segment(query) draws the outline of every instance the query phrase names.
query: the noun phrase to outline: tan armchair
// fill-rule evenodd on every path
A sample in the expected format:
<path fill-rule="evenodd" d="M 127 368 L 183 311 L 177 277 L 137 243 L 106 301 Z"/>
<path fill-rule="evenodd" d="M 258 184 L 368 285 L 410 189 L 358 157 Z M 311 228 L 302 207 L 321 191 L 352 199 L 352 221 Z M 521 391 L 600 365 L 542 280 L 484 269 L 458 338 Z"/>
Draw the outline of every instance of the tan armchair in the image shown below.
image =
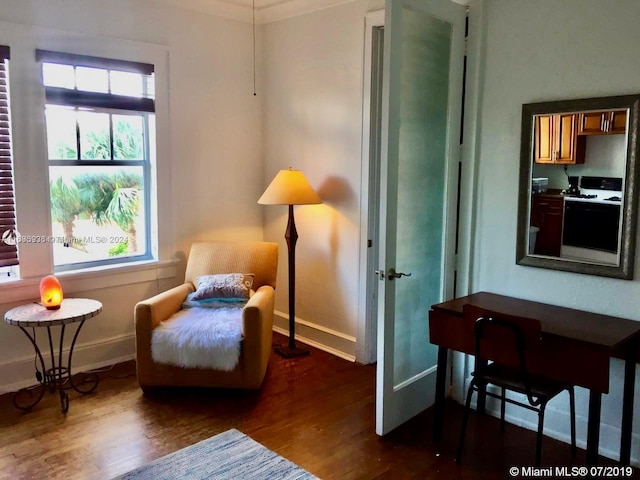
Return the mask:
<path fill-rule="evenodd" d="M 271 351 L 274 299 L 278 259 L 278 247 L 276 243 L 258 242 L 197 242 L 192 245 L 186 268 L 185 283 L 137 304 L 134 311 L 136 340 L 137 376 L 139 385 L 144 391 L 154 386 L 189 386 L 258 389 L 263 381 Z M 151 349 L 152 330 L 179 310 L 187 295 L 195 290 L 194 284 L 197 276 L 220 273 L 251 273 L 255 275 L 253 285 L 254 293 L 244 308 L 242 315 L 242 338 L 240 360 L 234 370 L 228 372 L 217 370 L 179 367 L 155 363 L 152 358 Z"/>

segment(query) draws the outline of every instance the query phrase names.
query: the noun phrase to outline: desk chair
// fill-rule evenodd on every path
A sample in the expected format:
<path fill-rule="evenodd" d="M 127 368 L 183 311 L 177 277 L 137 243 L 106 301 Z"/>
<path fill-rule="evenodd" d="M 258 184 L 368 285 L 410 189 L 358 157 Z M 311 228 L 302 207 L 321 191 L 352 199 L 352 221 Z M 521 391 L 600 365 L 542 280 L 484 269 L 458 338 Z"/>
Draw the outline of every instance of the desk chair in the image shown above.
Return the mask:
<path fill-rule="evenodd" d="M 461 462 L 471 400 L 474 392 L 484 392 L 489 396 L 501 400 L 501 431 L 504 431 L 505 419 L 505 402 L 511 403 L 537 412 L 539 417 L 537 435 L 535 465 L 540 467 L 545 407 L 549 401 L 564 390 L 568 390 L 570 398 L 571 444 L 574 459 L 576 454 L 575 401 L 573 385 L 555 381 L 538 374 L 533 374 L 529 368 L 536 353 L 540 354 L 541 334 L 540 321 L 532 319 L 502 315 L 470 305 L 465 305 L 463 312 L 465 321 L 473 324 L 475 332 L 475 349 L 476 367 L 468 391 L 456 459 L 457 464 Z M 506 397 L 506 389 L 525 395 L 528 403 L 520 402 Z M 486 391 L 488 383 L 501 388 L 501 395 Z"/>

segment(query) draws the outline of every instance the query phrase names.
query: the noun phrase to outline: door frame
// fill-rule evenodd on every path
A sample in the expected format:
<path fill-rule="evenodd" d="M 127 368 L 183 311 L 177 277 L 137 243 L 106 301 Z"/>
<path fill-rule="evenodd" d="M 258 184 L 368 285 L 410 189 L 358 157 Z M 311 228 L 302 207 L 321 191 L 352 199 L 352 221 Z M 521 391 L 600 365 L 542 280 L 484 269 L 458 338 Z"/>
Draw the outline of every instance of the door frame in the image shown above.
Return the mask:
<path fill-rule="evenodd" d="M 372 75 L 374 65 L 372 59 L 373 51 L 374 29 L 384 26 L 385 16 L 385 10 L 379 10 L 365 14 L 363 89 L 362 103 L 363 107 L 362 123 L 361 170 L 360 222 L 359 249 L 359 281 L 357 326 L 356 361 L 365 364 L 370 364 L 376 362 L 377 356 L 377 303 L 369 301 L 377 290 L 377 279 L 373 274 L 379 259 L 377 240 L 370 249 L 367 242 L 372 239 L 369 234 L 369 226 L 378 222 L 378 210 L 372 207 L 374 202 L 379 202 L 379 188 L 371 186 L 380 184 L 379 169 L 371 164 L 377 160 L 371 156 L 377 153 L 371 151 L 371 145 L 374 140 L 371 130 L 372 120 L 377 115 L 381 118 L 381 106 L 378 104 L 378 111 L 372 111 Z M 381 160 L 378 152 L 377 162 Z M 382 65 L 378 65 L 381 74 Z"/>

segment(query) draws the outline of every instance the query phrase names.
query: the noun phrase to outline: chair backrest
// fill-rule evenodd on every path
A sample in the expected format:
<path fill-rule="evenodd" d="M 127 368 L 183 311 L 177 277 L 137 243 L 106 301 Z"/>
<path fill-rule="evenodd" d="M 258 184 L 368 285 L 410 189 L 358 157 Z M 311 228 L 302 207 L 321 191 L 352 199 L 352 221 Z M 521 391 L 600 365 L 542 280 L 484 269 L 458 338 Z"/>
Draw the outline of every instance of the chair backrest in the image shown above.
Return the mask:
<path fill-rule="evenodd" d="M 539 320 L 508 315 L 491 311 L 472 305 L 466 305 L 462 308 L 465 321 L 474 322 L 475 340 L 475 355 L 478 359 L 491 361 L 519 372 L 530 402 L 534 403 L 531 394 L 529 379 L 529 370 L 527 360 L 540 346 L 541 336 L 541 326 Z"/>
<path fill-rule="evenodd" d="M 254 275 L 253 289 L 255 290 L 264 285 L 270 285 L 275 288 L 278 262 L 278 244 L 269 242 L 194 242 L 191 247 L 185 274 L 185 281 L 195 284 L 197 277 L 201 275 L 228 273 L 249 273 Z"/>

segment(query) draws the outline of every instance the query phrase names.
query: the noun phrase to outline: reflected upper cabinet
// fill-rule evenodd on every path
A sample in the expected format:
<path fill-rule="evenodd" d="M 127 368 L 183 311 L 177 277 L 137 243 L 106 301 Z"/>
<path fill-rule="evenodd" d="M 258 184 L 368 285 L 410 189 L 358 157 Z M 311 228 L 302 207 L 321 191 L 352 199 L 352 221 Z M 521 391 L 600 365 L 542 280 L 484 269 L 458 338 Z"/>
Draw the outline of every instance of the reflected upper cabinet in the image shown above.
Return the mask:
<path fill-rule="evenodd" d="M 534 159 L 535 163 L 544 164 L 580 164 L 584 163 L 584 157 L 585 143 L 584 139 L 578 137 L 578 114 L 566 113 L 561 114 L 543 114 L 535 116 L 535 150 Z"/>
<path fill-rule="evenodd" d="M 614 110 L 616 111 L 598 112 L 585 112 L 579 114 L 579 126 L 578 135 L 597 135 L 620 134 L 626 133 L 627 114 L 626 110 Z"/>
<path fill-rule="evenodd" d="M 635 235 L 638 212 L 637 207 L 638 169 L 636 165 L 638 150 L 638 123 L 640 95 L 621 96 L 525 104 L 522 109 L 522 131 L 516 262 L 523 265 L 628 279 L 632 279 L 635 253 Z"/>

